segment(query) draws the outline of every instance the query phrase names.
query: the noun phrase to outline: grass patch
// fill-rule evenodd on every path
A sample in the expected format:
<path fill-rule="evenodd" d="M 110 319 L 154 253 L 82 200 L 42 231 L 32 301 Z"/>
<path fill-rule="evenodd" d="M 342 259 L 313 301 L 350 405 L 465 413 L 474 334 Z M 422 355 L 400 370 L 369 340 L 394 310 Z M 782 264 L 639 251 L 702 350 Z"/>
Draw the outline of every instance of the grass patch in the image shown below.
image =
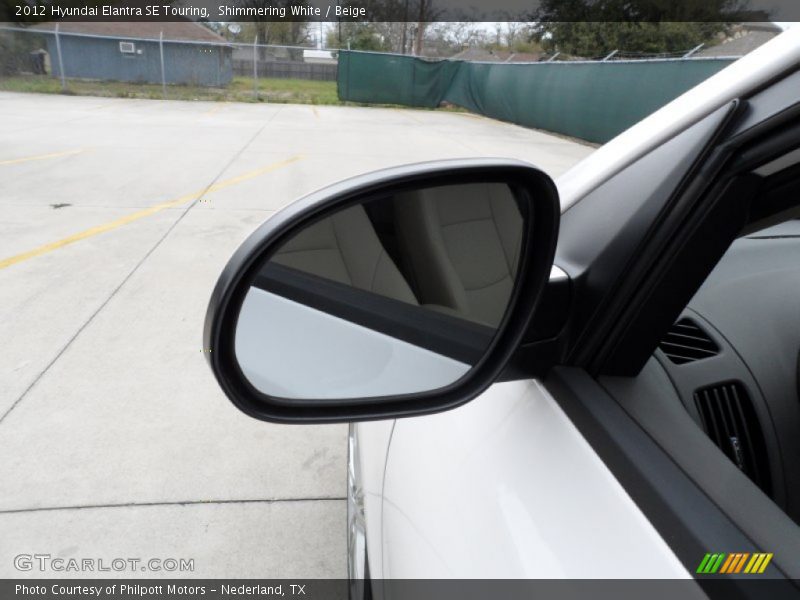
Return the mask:
<path fill-rule="evenodd" d="M 166 99 L 208 101 L 288 103 L 326 105 L 341 105 L 345 104 L 338 99 L 336 82 L 326 81 L 313 81 L 290 79 L 258 79 L 258 89 L 254 91 L 252 79 L 236 76 L 228 87 L 217 88 L 183 85 L 166 85 Z M 67 90 L 63 92 L 59 78 L 37 75 L 0 78 L 0 91 L 9 91 L 27 93 L 64 93 L 75 95 L 105 97 L 152 99 L 164 99 L 162 86 L 158 84 L 83 80 L 67 80 Z"/>
<path fill-rule="evenodd" d="M 469 112 L 463 108 L 453 105 L 447 105 L 437 108 L 408 107 L 403 105 L 344 102 L 338 99 L 337 83 L 332 81 L 315 81 L 295 79 L 264 78 L 258 79 L 258 88 L 254 90 L 252 78 L 234 77 L 229 86 L 222 88 L 182 85 L 166 85 L 166 100 L 267 103 L 349 106 L 365 106 L 426 110 L 441 110 L 449 112 Z M 0 91 L 27 93 L 40 93 L 139 99 L 164 99 L 162 86 L 158 84 L 72 79 L 67 79 L 67 89 L 63 92 L 59 78 L 46 75 L 23 75 L 10 77 L 0 77 Z"/>
<path fill-rule="evenodd" d="M 254 92 L 252 79 L 236 77 L 229 86 L 228 91 L 238 98 L 246 97 L 250 101 L 263 101 L 275 103 L 288 103 L 330 105 L 338 105 L 345 104 L 338 98 L 336 82 L 328 81 L 316 81 L 292 79 L 258 79 L 257 98 Z"/>

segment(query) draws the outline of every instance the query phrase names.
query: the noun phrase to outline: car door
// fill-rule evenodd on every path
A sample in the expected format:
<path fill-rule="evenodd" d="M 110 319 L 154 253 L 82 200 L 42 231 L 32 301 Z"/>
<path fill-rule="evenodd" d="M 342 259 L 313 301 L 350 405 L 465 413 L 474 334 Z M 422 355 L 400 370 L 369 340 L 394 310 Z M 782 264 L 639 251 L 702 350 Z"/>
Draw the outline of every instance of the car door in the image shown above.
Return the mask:
<path fill-rule="evenodd" d="M 383 486 L 381 545 L 369 543 L 371 569 L 386 578 L 428 576 L 623 578 L 634 572 L 649 578 L 689 577 L 689 573 L 570 421 L 540 378 L 497 384 L 468 406 L 436 416 L 396 421 L 392 434 Z M 663 206 L 674 192 L 673 181 L 680 181 L 708 155 L 721 128 L 727 123 L 738 106 L 732 102 L 629 166 L 581 201 L 593 214 L 565 211 L 555 265 L 570 272 L 570 302 L 577 302 L 576 288 L 587 282 L 585 306 L 572 306 L 573 320 L 598 303 L 613 276 L 609 268 L 618 268 L 617 277 L 623 271 L 625 246 Z M 560 362 L 568 362 L 567 350 L 556 340 L 568 330 L 567 315 L 542 314 L 539 321 L 560 320 L 558 327 L 549 322 L 551 338 L 523 344 L 523 352 L 533 363 L 540 356 L 552 361 L 554 352 L 564 352 Z M 362 438 L 373 440 L 372 422 L 355 426 L 362 457 L 381 453 Z M 596 274 L 585 280 L 574 265 L 599 263 L 597 254 L 608 263 L 604 281 Z M 619 201 L 624 190 L 637 190 L 637 197 L 619 207 L 606 206 Z M 586 237 L 587 222 L 593 235 Z M 550 279 L 554 288 L 559 274 Z M 589 239 L 597 245 L 588 249 Z"/>
<path fill-rule="evenodd" d="M 572 286 L 573 308 L 560 333 L 572 339 L 564 347 L 552 341 L 546 351 L 561 351 L 560 364 L 534 380 L 497 384 L 469 405 L 438 416 L 396 421 L 386 462 L 380 547 L 369 545 L 380 558 L 383 577 L 447 576 L 458 577 L 689 577 L 708 548 L 754 548 L 755 532 L 707 497 L 704 491 L 672 465 L 670 455 L 653 443 L 598 383 L 604 376 L 636 373 L 747 219 L 747 206 L 758 186 L 746 173 L 724 174 L 726 166 L 759 143 L 793 145 L 785 128 L 797 121 L 796 72 L 725 104 L 605 180 L 563 213 L 555 264 L 568 273 Z M 782 575 L 795 573 L 790 556 L 797 556 L 797 541 L 773 539 L 772 544 L 783 548 Z M 538 344 L 530 344 L 529 356 L 536 361 Z M 559 187 L 580 188 L 579 184 L 559 180 Z M 359 423 L 355 435 L 373 426 Z"/>
<path fill-rule="evenodd" d="M 794 89 L 800 84 L 800 74 L 794 72 L 740 100 L 692 176 L 674 196 L 671 209 L 660 214 L 658 221 L 626 266 L 615 292 L 603 301 L 602 309 L 589 318 L 594 322 L 572 353 L 571 366 L 553 369 L 546 385 L 589 438 L 599 434 L 598 419 L 613 429 L 614 458 L 597 436 L 597 449 L 620 481 L 624 481 L 649 519 L 666 537 L 688 568 L 695 567 L 711 548 L 745 553 L 772 552 L 772 578 L 796 579 L 800 538 L 796 524 L 737 471 L 726 477 L 716 475 L 729 466 L 721 453 L 705 454 L 701 448 L 705 436 L 700 428 L 668 429 L 667 414 L 653 403 L 649 411 L 642 395 L 659 393 L 653 389 L 645 392 L 638 375 L 651 367 L 652 353 L 738 235 L 795 210 L 793 158 L 797 153 L 800 109 Z M 568 263 L 576 250 L 563 246 L 560 260 Z M 776 588 L 776 593 L 797 594 L 796 588 Z M 728 576 L 732 584 L 740 584 L 739 572 Z M 780 201 L 773 188 L 776 178 L 781 187 Z M 769 354 L 769 339 L 765 337 L 763 353 Z M 622 449 L 628 443 L 635 444 L 635 451 Z M 626 428 L 627 418 L 638 427 Z M 567 216 L 563 226 L 571 227 Z"/>
<path fill-rule="evenodd" d="M 277 422 L 356 422 L 351 428 L 351 500 L 364 538 L 350 548 L 364 552 L 365 574 L 381 579 L 415 577 L 689 577 L 703 551 L 724 545 L 745 548 L 753 537 L 742 522 L 676 464 L 672 456 L 600 384 L 604 377 L 630 377 L 641 371 L 658 342 L 741 229 L 763 208 L 755 205 L 760 183 L 751 171 L 756 162 L 796 143 L 799 37 L 783 35 L 620 136 L 558 182 L 563 201 L 557 247 L 548 227 L 559 221 L 551 212 L 552 190 L 545 176 L 523 164 L 499 161 L 414 166 L 345 184 L 304 200 L 257 231 L 231 261 L 211 299 L 205 333 L 211 367 L 230 399 L 250 416 Z M 377 192 L 406 194 L 409 185 L 437 186 L 465 179 L 511 182 L 521 213 L 539 216 L 524 222 L 532 234 L 506 316 L 494 333 L 453 318 L 452 308 L 420 311 L 426 303 L 418 296 L 411 307 L 267 266 L 291 234 Z M 289 394 L 260 390 L 242 371 L 234 340 L 237 328 L 274 314 L 264 310 L 240 320 L 241 301 L 256 280 L 258 290 L 297 305 L 284 323 L 290 356 L 312 349 L 316 359 L 258 373 L 289 387 Z M 359 340 L 377 341 L 379 350 L 417 345 L 413 362 L 392 363 L 390 384 L 360 367 L 374 359 Z M 295 328 L 308 316 L 359 337 L 343 351 L 328 338 L 315 345 L 311 327 Z M 444 388 L 419 384 L 416 368 L 461 361 Z M 369 380 L 370 393 L 333 395 L 317 378 L 343 374 L 347 391 Z M 791 574 L 792 542 L 783 540 L 786 559 L 775 564 L 778 578 Z M 258 370 L 262 336 L 254 337 L 255 351 L 243 350 Z M 347 367 L 330 372 L 329 359 Z"/>

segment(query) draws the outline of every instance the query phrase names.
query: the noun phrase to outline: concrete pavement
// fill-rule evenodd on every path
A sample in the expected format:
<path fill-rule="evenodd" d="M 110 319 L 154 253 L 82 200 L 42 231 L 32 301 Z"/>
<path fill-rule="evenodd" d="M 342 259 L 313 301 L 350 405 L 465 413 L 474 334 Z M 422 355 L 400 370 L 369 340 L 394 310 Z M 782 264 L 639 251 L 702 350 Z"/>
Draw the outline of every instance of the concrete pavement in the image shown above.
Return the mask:
<path fill-rule="evenodd" d="M 14 577 L 13 556 L 22 553 L 47 553 L 63 557 L 194 558 L 194 577 L 345 577 L 345 426 L 276 426 L 251 420 L 234 409 L 219 390 L 201 354 L 201 332 L 207 301 L 219 272 L 237 245 L 275 210 L 302 195 L 343 178 L 387 166 L 432 159 L 479 156 L 508 156 L 530 161 L 556 176 L 593 150 L 554 136 L 466 114 L 374 108 L 196 103 L 92 98 L 2 93 L 0 99 L 0 337 L 4 344 L 0 375 L 0 577 Z"/>

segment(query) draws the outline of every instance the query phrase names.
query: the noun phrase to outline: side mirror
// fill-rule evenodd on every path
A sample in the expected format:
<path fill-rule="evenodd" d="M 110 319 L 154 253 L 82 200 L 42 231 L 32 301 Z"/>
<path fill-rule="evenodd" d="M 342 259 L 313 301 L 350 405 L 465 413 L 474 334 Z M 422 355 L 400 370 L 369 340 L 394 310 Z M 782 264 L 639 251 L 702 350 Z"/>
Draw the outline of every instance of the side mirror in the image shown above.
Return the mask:
<path fill-rule="evenodd" d="M 254 418 L 276 422 L 334 422 L 413 416 L 453 408 L 476 397 L 498 377 L 521 340 L 548 279 L 554 255 L 560 213 L 556 188 L 549 177 L 526 163 L 491 159 L 435 162 L 389 169 L 345 181 L 303 198 L 269 219 L 244 242 L 226 266 L 212 295 L 205 322 L 204 343 L 210 365 L 222 389 L 237 407 Z"/>

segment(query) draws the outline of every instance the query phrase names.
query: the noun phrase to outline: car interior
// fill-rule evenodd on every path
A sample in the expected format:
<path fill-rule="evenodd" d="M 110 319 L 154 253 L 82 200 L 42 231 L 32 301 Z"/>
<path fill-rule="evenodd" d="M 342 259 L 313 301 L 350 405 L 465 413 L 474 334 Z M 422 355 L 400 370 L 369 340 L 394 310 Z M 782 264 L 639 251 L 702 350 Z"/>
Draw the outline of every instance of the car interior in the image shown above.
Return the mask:
<path fill-rule="evenodd" d="M 496 328 L 505 314 L 513 286 L 522 239 L 522 217 L 511 191 L 506 184 L 484 183 L 446 186 L 409 191 L 395 196 L 378 198 L 340 211 L 303 230 L 278 250 L 272 258 L 273 262 L 363 290 Z"/>
<path fill-rule="evenodd" d="M 472 185 L 417 190 L 396 196 L 394 204 L 399 242 L 411 280 L 427 304 L 445 306 L 470 319 L 494 326 L 499 324 L 505 312 L 514 282 L 521 244 L 522 218 L 507 185 L 495 184 Z"/>
<path fill-rule="evenodd" d="M 356 205 L 339 212 L 312 225 L 303 230 L 285 244 L 272 258 L 274 262 L 360 289 L 412 304 L 419 304 L 406 279 L 401 273 L 396 263 L 388 254 L 363 206 Z"/>
<path fill-rule="evenodd" d="M 800 220 L 793 220 L 736 240 L 655 352 L 653 369 L 661 369 L 669 379 L 678 401 L 728 459 L 796 521 L 800 522 L 800 416 L 800 291 Z"/>
<path fill-rule="evenodd" d="M 642 371 L 634 378 L 602 376 L 598 381 L 689 472 L 714 484 L 715 490 L 727 490 L 753 519 L 763 518 L 758 509 L 765 495 L 796 523 L 800 524 L 800 399 L 800 208 L 794 204 L 799 170 L 795 167 L 777 172 L 775 165 L 755 171 L 764 179 L 760 200 L 782 208 L 764 219 L 755 218 L 729 248 L 664 337 Z M 744 489 L 737 482 L 742 473 L 754 484 Z M 727 459 L 723 465 L 715 458 L 721 454 Z M 786 167 L 785 157 L 775 163 Z"/>

